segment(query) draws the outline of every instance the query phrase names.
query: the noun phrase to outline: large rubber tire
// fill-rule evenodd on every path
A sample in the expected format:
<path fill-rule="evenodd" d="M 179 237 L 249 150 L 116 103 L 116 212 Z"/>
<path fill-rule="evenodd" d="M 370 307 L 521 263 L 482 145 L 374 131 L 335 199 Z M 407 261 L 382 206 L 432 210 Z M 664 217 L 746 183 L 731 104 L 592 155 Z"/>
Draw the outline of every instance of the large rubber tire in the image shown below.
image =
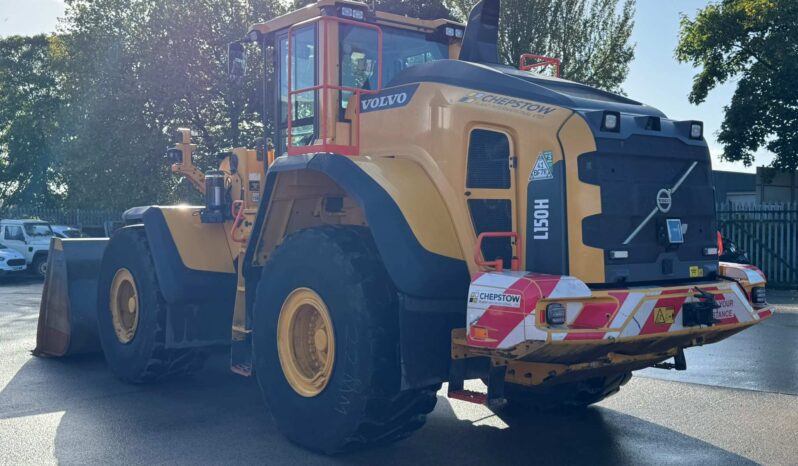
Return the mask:
<path fill-rule="evenodd" d="M 572 382 L 540 387 L 527 387 L 508 383 L 505 387 L 505 395 L 508 401 L 506 408 L 516 408 L 529 409 L 542 412 L 550 412 L 566 410 L 579 410 L 587 407 L 617 393 L 622 385 L 626 384 L 632 377 L 631 371 L 603 377 L 594 378 L 576 382 Z"/>
<path fill-rule="evenodd" d="M 380 259 L 369 231 L 365 228 L 346 226 L 321 226 L 300 231 L 287 237 L 271 256 L 264 269 L 257 292 L 254 320 L 254 348 L 256 376 L 266 402 L 279 430 L 291 441 L 307 449 L 328 454 L 340 453 L 371 445 L 389 443 L 406 437 L 423 426 L 427 415 L 435 407 L 439 385 L 420 389 L 400 391 L 401 374 L 398 331 L 397 294 Z M 302 396 L 291 387 L 281 367 L 276 340 L 279 314 L 288 295 L 298 288 L 308 288 L 322 297 L 332 320 L 335 358 L 331 375 L 321 393 L 311 397 Z"/>
<path fill-rule="evenodd" d="M 144 231 L 140 228 L 130 227 L 117 231 L 110 240 L 103 255 L 98 286 L 98 325 L 99 337 L 105 358 L 111 370 L 118 378 L 131 383 L 144 383 L 191 374 L 202 367 L 208 353 L 201 348 L 179 349 L 169 349 L 165 348 L 167 306 L 161 294 L 156 276 L 151 253 Z M 129 270 L 134 279 L 139 298 L 139 321 L 132 340 L 127 343 L 121 343 L 115 332 L 109 304 L 112 281 L 117 271 L 122 268 Z"/>

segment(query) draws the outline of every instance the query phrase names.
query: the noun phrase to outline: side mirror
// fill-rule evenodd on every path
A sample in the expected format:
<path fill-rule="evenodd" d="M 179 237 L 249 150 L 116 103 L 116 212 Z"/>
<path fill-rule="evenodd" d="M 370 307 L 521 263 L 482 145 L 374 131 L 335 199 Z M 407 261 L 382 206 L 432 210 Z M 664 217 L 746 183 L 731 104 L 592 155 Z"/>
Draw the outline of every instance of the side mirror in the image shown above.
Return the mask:
<path fill-rule="evenodd" d="M 243 79 L 246 73 L 246 61 L 247 63 L 246 51 L 242 43 L 238 42 L 229 43 L 228 52 L 228 78 L 230 82 L 236 83 L 240 83 Z"/>

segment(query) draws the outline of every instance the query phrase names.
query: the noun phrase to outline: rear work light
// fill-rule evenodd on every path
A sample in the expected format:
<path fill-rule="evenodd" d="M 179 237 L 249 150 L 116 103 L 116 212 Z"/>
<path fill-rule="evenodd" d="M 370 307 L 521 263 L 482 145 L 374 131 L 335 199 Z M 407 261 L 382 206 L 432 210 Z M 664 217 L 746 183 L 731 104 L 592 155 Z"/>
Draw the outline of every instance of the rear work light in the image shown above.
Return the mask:
<path fill-rule="evenodd" d="M 693 139 L 699 140 L 703 138 L 703 123 L 699 122 L 692 122 L 690 126 L 690 138 Z"/>
<path fill-rule="evenodd" d="M 341 16 L 349 18 L 352 18 L 356 20 L 363 20 L 365 15 L 364 16 L 364 11 L 359 9 L 345 6 L 341 8 Z"/>
<path fill-rule="evenodd" d="M 614 132 L 620 132 L 620 113 L 618 112 L 607 111 L 603 114 L 601 126 L 601 130 L 605 131 Z"/>
<path fill-rule="evenodd" d="M 565 324 L 566 320 L 566 309 L 564 305 L 559 303 L 553 303 L 546 306 L 546 322 L 550 325 L 561 325 Z"/>

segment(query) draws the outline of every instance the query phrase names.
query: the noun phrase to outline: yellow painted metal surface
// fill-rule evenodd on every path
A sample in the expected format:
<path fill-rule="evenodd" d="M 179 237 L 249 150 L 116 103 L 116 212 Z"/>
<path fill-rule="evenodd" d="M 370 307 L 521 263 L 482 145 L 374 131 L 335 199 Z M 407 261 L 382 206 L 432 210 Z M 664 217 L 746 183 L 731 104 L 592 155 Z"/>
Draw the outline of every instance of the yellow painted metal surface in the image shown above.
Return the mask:
<path fill-rule="evenodd" d="M 435 186 L 419 164 L 407 159 L 387 158 L 371 158 L 361 157 L 355 162 L 396 201 L 405 219 L 408 223 L 422 246 L 427 250 L 445 256 L 458 259 L 464 259 L 451 218 L 451 214 Z"/>
<path fill-rule="evenodd" d="M 442 241 L 421 241 L 425 248 L 435 253 L 465 259 L 471 272 L 478 271 L 472 253 L 476 239 L 467 204 L 468 199 L 481 198 L 506 198 L 514 201 L 514 226 L 522 237 L 526 237 L 527 212 L 525 199 L 528 179 L 538 154 L 543 151 L 551 151 L 555 162 L 563 158 L 557 131 L 572 114 L 572 110 L 516 98 L 517 105 L 508 105 L 505 96 L 495 95 L 485 100 L 485 94 L 459 87 L 434 83 L 421 83 L 409 104 L 403 107 L 384 111 L 361 114 L 361 157 L 354 159 L 372 162 L 384 158 L 413 161 L 422 171 L 422 184 L 430 180 L 449 214 L 457 242 L 456 247 L 444 246 Z M 510 139 L 512 155 L 518 159 L 513 172 L 513 187 L 509 190 L 474 190 L 466 187 L 467 155 L 470 132 L 476 128 L 487 129 L 506 133 Z M 388 184 L 386 189 L 404 212 L 410 212 L 417 197 L 409 187 L 398 190 Z M 417 237 L 432 238 L 436 235 L 434 222 L 414 221 L 411 226 Z M 385 187 L 388 179 L 394 184 L 412 185 L 412 181 L 395 182 L 401 175 L 382 170 L 379 183 Z M 401 168 L 400 163 L 389 167 Z M 455 247 L 460 250 L 458 254 L 453 253 Z"/>
<path fill-rule="evenodd" d="M 232 254 L 228 242 L 228 234 L 223 224 L 202 224 L 199 215 L 200 207 L 189 207 L 176 206 L 172 207 L 160 207 L 181 259 L 187 268 L 201 271 L 231 273 L 235 273 Z"/>
<path fill-rule="evenodd" d="M 566 181 L 569 265 L 570 275 L 574 276 L 587 283 L 603 283 L 605 278 L 603 250 L 585 245 L 583 239 L 582 220 L 587 217 L 601 213 L 601 206 L 600 187 L 582 182 L 579 178 L 578 167 L 578 157 L 586 153 L 595 151 L 596 147 L 594 138 L 590 129 L 582 117 L 575 114 L 563 127 L 559 132 L 559 136 L 565 155 L 565 165 Z"/>

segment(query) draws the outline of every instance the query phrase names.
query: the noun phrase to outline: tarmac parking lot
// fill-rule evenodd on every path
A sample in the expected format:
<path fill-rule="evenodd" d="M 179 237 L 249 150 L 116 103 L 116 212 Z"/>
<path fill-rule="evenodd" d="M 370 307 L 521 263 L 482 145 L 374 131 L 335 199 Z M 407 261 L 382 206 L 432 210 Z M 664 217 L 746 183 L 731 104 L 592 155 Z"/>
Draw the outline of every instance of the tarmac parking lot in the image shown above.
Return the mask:
<path fill-rule="evenodd" d="M 518 412 L 494 413 L 484 407 L 447 399 L 441 391 L 437 406 L 424 428 L 412 437 L 394 445 L 339 457 L 325 457 L 306 452 L 285 440 L 274 427 L 254 380 L 242 378 L 229 372 L 224 352 L 214 356 L 206 368 L 191 379 L 147 386 L 130 386 L 113 378 L 100 355 L 63 359 L 40 359 L 32 356 L 42 283 L 25 279 L 0 282 L 0 464 L 365 464 L 633 464 L 798 464 L 798 294 L 786 292 L 771 294 L 780 312 L 764 323 L 715 345 L 687 350 L 688 371 L 679 373 L 655 369 L 641 371 L 616 395 L 580 414 L 531 415 Z"/>

